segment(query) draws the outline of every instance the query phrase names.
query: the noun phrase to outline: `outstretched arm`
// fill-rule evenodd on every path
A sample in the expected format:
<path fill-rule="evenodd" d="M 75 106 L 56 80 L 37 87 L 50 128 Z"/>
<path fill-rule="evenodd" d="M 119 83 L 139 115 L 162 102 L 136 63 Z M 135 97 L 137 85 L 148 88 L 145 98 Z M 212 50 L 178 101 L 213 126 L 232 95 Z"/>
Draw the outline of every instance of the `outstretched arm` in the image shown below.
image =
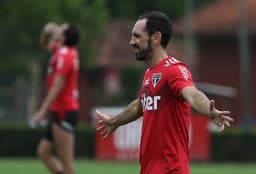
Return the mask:
<path fill-rule="evenodd" d="M 107 137 L 120 126 L 131 122 L 137 119 L 142 116 L 143 113 L 141 103 L 139 99 L 137 99 L 133 101 L 124 109 L 124 111 L 114 116 L 111 116 L 105 113 L 101 113 L 101 112 L 97 110 L 96 112 L 98 120 L 97 131 L 100 131 L 103 138 L 105 138 Z"/>
<path fill-rule="evenodd" d="M 188 102 L 190 103 L 191 107 L 201 114 L 204 115 L 208 116 L 218 127 L 219 125 L 219 131 L 220 131 L 224 130 L 225 126 L 230 126 L 230 122 L 233 122 L 233 120 L 230 116 L 230 112 L 228 111 L 221 111 L 215 108 L 215 104 L 214 100 L 209 100 L 205 94 L 196 88 L 192 86 L 188 86 L 184 88 L 183 87 L 182 94 L 183 98 Z"/>

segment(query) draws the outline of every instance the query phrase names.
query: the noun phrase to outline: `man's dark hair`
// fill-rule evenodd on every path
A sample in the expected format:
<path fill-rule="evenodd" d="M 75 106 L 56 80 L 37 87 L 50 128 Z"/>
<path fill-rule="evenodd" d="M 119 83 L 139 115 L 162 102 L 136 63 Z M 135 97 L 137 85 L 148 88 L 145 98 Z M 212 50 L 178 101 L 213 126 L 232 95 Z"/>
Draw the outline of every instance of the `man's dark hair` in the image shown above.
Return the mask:
<path fill-rule="evenodd" d="M 65 28 L 63 33 L 65 37 L 64 45 L 69 46 L 74 46 L 79 42 L 80 38 L 79 32 L 77 28 L 75 26 L 68 24 L 68 27 L 66 29 Z"/>
<path fill-rule="evenodd" d="M 142 15 L 138 18 L 138 20 L 145 19 L 147 19 L 146 26 L 145 28 L 147 32 L 149 35 L 150 36 L 156 32 L 158 31 L 159 32 L 162 34 L 162 38 L 161 43 L 162 47 L 166 48 L 172 36 L 172 24 L 170 20 L 166 14 L 158 11 L 151 11 L 153 12 L 146 13 Z"/>

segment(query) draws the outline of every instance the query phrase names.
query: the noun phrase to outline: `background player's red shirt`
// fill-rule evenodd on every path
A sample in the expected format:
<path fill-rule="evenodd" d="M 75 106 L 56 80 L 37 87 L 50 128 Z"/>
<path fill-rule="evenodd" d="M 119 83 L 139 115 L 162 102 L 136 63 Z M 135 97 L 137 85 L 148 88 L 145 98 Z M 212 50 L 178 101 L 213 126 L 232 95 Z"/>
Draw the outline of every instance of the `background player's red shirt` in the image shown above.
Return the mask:
<path fill-rule="evenodd" d="M 191 74 L 185 64 L 171 57 L 167 57 L 157 65 L 145 71 L 142 87 L 139 93 L 139 97 L 142 103 L 143 109 L 143 120 L 140 152 L 141 174 L 189 174 L 189 149 L 188 151 L 189 137 L 188 133 L 190 121 L 190 106 L 182 97 L 181 92 L 184 87 L 189 86 L 194 86 Z"/>
<path fill-rule="evenodd" d="M 64 76 L 65 78 L 65 83 L 63 88 L 60 92 L 58 96 L 52 103 L 50 107 L 51 111 L 60 112 L 64 112 L 72 110 L 76 110 L 79 108 L 78 99 L 78 77 L 79 65 L 78 54 L 75 48 L 71 47 L 62 47 L 55 51 L 53 57 L 52 57 L 48 66 L 47 86 L 48 90 L 50 89 L 53 83 L 54 77 L 54 76 L 58 74 Z"/>

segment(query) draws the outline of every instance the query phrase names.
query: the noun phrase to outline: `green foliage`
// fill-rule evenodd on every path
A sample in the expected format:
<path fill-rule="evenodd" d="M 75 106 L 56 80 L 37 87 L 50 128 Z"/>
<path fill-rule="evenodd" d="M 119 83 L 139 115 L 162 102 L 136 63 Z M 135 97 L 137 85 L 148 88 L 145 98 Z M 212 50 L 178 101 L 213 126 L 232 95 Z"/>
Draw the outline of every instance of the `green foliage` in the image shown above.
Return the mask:
<path fill-rule="evenodd" d="M 208 4 L 216 2 L 216 0 L 194 0 L 194 4 L 195 8 L 200 8 Z"/>
<path fill-rule="evenodd" d="M 79 43 L 80 59 L 82 68 L 87 67 L 92 67 L 94 60 L 94 54 L 97 48 L 96 42 L 105 32 L 106 28 L 105 28 L 108 16 L 108 12 L 105 7 L 105 3 L 104 0 L 93 0 L 95 1 L 87 0 L 59 0 L 58 11 L 62 14 L 63 22 L 68 22 L 74 24 L 79 28 L 81 35 L 81 42 Z"/>
<path fill-rule="evenodd" d="M 120 71 L 120 77 L 121 87 L 122 89 L 120 93 L 112 94 L 106 94 L 102 93 L 97 95 L 98 99 L 96 100 L 99 101 L 98 105 L 107 106 L 124 106 L 128 103 L 137 98 L 138 92 L 142 83 L 144 68 L 140 66 L 124 66 Z M 98 87 L 98 91 L 104 91 L 99 89 Z"/>
<path fill-rule="evenodd" d="M 133 0 L 128 1 L 122 0 L 107 0 L 107 7 L 110 8 L 112 18 L 113 17 L 122 17 L 130 19 L 132 19 L 136 18 L 143 13 L 147 11 L 155 10 L 159 10 L 164 12 L 168 14 L 171 18 L 174 18 L 183 14 L 184 14 L 184 6 L 185 0 L 174 1 L 168 0 L 160 0 L 162 1 L 156 0 L 139 0 L 141 1 Z"/>
<path fill-rule="evenodd" d="M 25 123 L 21 122 L 1 122 L 0 127 L 0 137 L 1 141 L 0 146 L 0 157 L 36 157 L 36 148 L 45 128 L 41 127 L 36 129 L 30 129 Z M 92 158 L 94 155 L 94 128 L 89 125 L 79 125 L 76 131 L 76 142 L 75 147 L 76 157 L 83 157 Z M 21 144 L 22 141 L 22 146 Z"/>
<path fill-rule="evenodd" d="M 101 101 L 98 104 L 102 106 L 119 106 L 126 105 L 127 103 L 127 102 L 121 94 L 115 95 L 110 95 L 104 94 L 106 95 L 102 95 L 99 100 Z"/>
<path fill-rule="evenodd" d="M 127 66 L 122 69 L 121 76 L 121 82 L 123 85 L 124 93 L 123 91 L 124 96 L 124 100 L 129 102 L 133 100 L 137 97 L 138 93 L 138 89 L 139 90 L 142 83 L 143 75 L 143 73 L 144 69 L 140 67 L 131 67 Z"/>
<path fill-rule="evenodd" d="M 91 50 L 94 50 L 95 44 L 95 40 L 103 34 L 105 29 L 105 23 L 108 16 L 108 12 L 106 9 L 104 0 L 96 0 L 94 1 L 88 0 L 27 0 L 23 1 L 19 0 L 1 0 L 0 13 L 0 36 L 0 50 L 3 57 L 0 61 L 7 60 L 10 65 L 18 67 L 23 66 L 27 69 L 27 63 L 32 59 L 47 61 L 44 52 L 45 52 L 39 45 L 39 38 L 42 28 L 46 22 L 53 21 L 59 23 L 69 22 L 77 26 L 81 32 L 82 39 L 79 46 L 82 59 L 82 67 L 86 66 L 92 56 Z M 0 63 L 0 69 L 4 66 Z"/>
<path fill-rule="evenodd" d="M 122 0 L 107 0 L 107 6 L 110 10 L 110 12 L 111 16 L 115 18 L 117 17 L 121 17 L 134 20 L 136 18 L 140 15 L 148 11 L 155 10 L 157 10 L 165 12 L 172 20 L 185 14 L 186 4 L 189 0 L 139 0 L 141 1 L 135 0 L 128 0 L 130 1 Z M 194 0 L 194 8 L 197 9 L 212 2 L 213 2 L 217 0 Z"/>
<path fill-rule="evenodd" d="M 28 77 L 30 72 L 29 71 L 27 68 L 27 66 L 26 62 L 19 60 L 17 60 L 13 62 L 11 62 L 7 60 L 2 60 L 4 61 L 0 61 L 1 62 L 0 69 L 0 77 L 2 82 L 5 79 L 12 80 L 10 79 L 14 80 L 17 76 L 18 75 L 25 77 Z"/>
<path fill-rule="evenodd" d="M 238 127 L 234 127 L 226 130 L 222 133 L 213 133 L 212 136 L 212 160 L 220 162 L 224 161 L 237 162 L 241 162 L 256 161 L 256 148 L 255 150 L 256 144 L 256 138 L 255 140 L 256 132 L 256 128 L 244 129 L 242 129 Z"/>
<path fill-rule="evenodd" d="M 177 17 L 183 15 L 185 11 L 185 6 L 186 0 L 173 1 L 171 0 L 131 0 L 127 1 L 123 0 L 45 0 L 27 0 L 23 1 L 19 0 L 1 0 L 0 11 L 0 39 L 0 49 L 2 56 L 0 60 L 0 69 L 6 65 L 5 71 L 9 70 L 7 67 L 16 67 L 17 71 L 10 70 L 10 73 L 18 74 L 27 68 L 27 64 L 32 58 L 43 63 L 47 62 L 45 51 L 39 47 L 39 36 L 42 28 L 46 22 L 53 21 L 59 23 L 68 22 L 77 25 L 81 32 L 82 39 L 79 45 L 81 64 L 81 68 L 92 67 L 94 63 L 94 57 L 97 51 L 97 41 L 106 31 L 106 24 L 109 14 L 113 17 L 125 18 L 133 20 L 146 11 L 155 10 L 160 10 L 166 12 L 173 20 Z M 215 0 L 195 0 L 195 7 L 197 8 Z M 3 60 L 8 60 L 9 65 L 6 63 L 2 63 Z M 0 74 L 3 74 L 1 70 Z"/>

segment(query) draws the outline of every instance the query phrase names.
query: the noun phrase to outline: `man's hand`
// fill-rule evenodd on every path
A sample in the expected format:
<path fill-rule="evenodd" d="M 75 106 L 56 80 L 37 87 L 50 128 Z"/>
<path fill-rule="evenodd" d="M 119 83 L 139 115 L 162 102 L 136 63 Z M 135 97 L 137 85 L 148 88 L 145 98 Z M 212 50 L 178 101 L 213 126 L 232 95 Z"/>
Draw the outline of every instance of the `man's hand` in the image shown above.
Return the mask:
<path fill-rule="evenodd" d="M 53 22 L 48 22 L 44 27 L 41 33 L 40 40 L 41 44 L 44 48 L 52 50 L 51 49 L 51 44 L 56 41 L 57 34 L 58 34 L 60 30 L 60 26 L 57 24 Z"/>
<path fill-rule="evenodd" d="M 45 118 L 46 112 L 45 111 L 40 109 L 40 110 L 36 112 L 34 116 L 32 117 L 32 121 L 36 123 L 37 124 L 38 123 Z"/>
<path fill-rule="evenodd" d="M 103 139 L 107 138 L 110 134 L 116 130 L 118 126 L 115 125 L 111 116 L 107 115 L 109 114 L 102 113 L 98 110 L 96 110 L 97 120 L 98 120 L 97 123 L 97 129 L 95 130 L 100 131 L 100 133 Z"/>
<path fill-rule="evenodd" d="M 210 118 L 213 122 L 215 124 L 219 127 L 218 131 L 220 132 L 224 130 L 226 125 L 227 126 L 230 127 L 230 123 L 234 121 L 233 118 L 230 117 L 230 112 L 228 111 L 221 111 L 215 108 L 215 102 L 214 100 L 210 100 L 210 107 L 209 116 Z"/>

